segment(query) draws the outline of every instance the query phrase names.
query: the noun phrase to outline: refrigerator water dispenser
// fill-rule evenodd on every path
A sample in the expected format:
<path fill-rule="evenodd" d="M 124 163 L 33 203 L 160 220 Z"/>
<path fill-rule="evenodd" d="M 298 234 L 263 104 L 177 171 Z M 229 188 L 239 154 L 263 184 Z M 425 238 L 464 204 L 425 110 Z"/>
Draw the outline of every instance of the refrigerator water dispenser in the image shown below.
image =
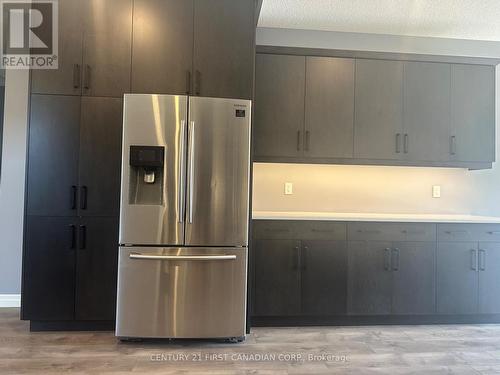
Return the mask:
<path fill-rule="evenodd" d="M 131 165 L 130 176 L 129 203 L 143 205 L 163 205 L 164 173 L 164 147 L 160 146 L 135 146 L 130 146 L 130 167 Z"/>

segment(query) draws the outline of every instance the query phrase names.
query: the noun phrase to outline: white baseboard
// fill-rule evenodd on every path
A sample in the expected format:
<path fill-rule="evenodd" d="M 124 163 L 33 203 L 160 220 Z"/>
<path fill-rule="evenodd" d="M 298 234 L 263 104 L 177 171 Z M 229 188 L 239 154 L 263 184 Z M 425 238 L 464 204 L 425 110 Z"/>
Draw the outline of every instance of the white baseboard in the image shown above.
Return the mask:
<path fill-rule="evenodd" d="M 11 307 L 20 307 L 21 303 L 21 295 L 19 294 L 0 294 L 0 308 Z"/>

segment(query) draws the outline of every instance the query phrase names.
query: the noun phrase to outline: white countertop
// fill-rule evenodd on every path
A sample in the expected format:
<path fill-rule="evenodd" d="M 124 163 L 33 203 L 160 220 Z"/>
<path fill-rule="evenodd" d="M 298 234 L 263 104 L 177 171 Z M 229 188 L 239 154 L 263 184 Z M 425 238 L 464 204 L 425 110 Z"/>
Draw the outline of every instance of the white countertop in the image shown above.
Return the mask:
<path fill-rule="evenodd" d="M 392 214 L 364 213 L 345 213 L 323 212 L 302 212 L 298 211 L 288 212 L 262 211 L 253 211 L 253 219 L 258 220 L 311 220 L 350 221 L 397 222 L 416 222 L 439 223 L 500 223 L 500 217 L 495 217 L 468 215 L 444 214 L 400 214 L 396 213 Z"/>

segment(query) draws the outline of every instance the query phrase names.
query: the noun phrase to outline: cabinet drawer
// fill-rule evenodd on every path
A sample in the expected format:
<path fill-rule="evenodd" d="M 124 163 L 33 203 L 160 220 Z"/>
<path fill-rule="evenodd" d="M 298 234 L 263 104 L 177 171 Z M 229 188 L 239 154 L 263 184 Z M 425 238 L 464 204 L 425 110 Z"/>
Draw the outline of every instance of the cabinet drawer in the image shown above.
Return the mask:
<path fill-rule="evenodd" d="M 346 233 L 347 231 L 346 224 L 341 222 L 320 221 L 270 220 L 253 220 L 253 228 L 254 238 L 259 239 L 288 239 L 311 240 L 346 240 Z"/>
<path fill-rule="evenodd" d="M 436 227 L 434 224 L 422 223 L 390 223 L 368 222 L 361 222 L 357 223 L 348 223 L 348 234 L 349 240 L 368 240 L 391 241 L 436 241 Z"/>
<path fill-rule="evenodd" d="M 491 241 L 497 242 L 500 241 L 500 224 L 440 224 L 438 227 L 438 241 L 484 241 L 486 242 Z"/>

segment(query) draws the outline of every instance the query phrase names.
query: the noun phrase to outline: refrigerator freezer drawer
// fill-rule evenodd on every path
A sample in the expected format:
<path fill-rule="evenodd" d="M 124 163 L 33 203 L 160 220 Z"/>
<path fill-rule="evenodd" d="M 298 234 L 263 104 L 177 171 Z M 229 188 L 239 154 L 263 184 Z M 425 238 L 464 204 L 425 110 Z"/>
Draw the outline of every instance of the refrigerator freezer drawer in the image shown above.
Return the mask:
<path fill-rule="evenodd" d="M 247 248 L 191 248 L 121 247 L 119 255 L 118 294 L 117 311 L 116 336 L 126 338 L 224 338 L 245 337 L 246 309 Z"/>

